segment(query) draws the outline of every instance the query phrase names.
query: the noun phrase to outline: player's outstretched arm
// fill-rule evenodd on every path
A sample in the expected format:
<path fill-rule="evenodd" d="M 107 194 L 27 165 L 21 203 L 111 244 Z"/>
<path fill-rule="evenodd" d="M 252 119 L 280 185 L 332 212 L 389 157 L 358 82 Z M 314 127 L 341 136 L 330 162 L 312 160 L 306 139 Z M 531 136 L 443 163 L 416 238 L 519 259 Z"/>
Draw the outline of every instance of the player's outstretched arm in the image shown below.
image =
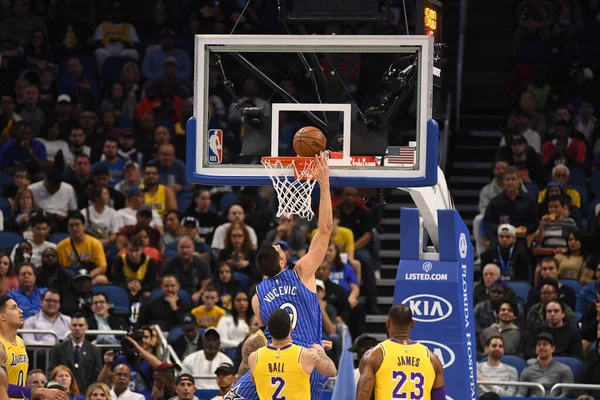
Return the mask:
<path fill-rule="evenodd" d="M 356 400 L 370 400 L 375 386 L 375 375 L 383 361 L 383 354 L 379 345 L 365 352 L 365 353 L 360 361 L 359 367 L 360 377 L 357 386 Z"/>
<path fill-rule="evenodd" d="M 259 335 L 255 334 L 251 334 L 245 341 L 242 347 L 242 360 L 238 370 L 238 378 L 248 372 L 250 368 L 248 361 L 250 354 L 254 352 L 260 348 L 265 346 L 266 344 L 263 338 Z"/>
<path fill-rule="evenodd" d="M 445 384 L 443 374 L 443 366 L 437 356 L 430 351 L 430 359 L 436 375 L 431 391 L 431 400 L 446 400 L 446 395 Z"/>
<path fill-rule="evenodd" d="M 316 179 L 320 187 L 319 221 L 318 222 L 319 226 L 317 232 L 312 240 L 308 251 L 297 263 L 295 267 L 303 281 L 307 278 L 314 279 L 314 274 L 325 257 L 333 228 L 332 206 L 331 199 L 329 178 L 330 178 L 328 161 L 325 152 L 315 157 L 318 169 Z"/>
<path fill-rule="evenodd" d="M 337 376 L 337 370 L 333 361 L 328 357 L 323 348 L 319 344 L 314 344 L 308 349 L 304 349 L 302 355 L 302 365 L 304 370 L 308 373 L 312 373 L 312 369 L 316 369 L 319 373 L 328 377 L 333 377 Z"/>

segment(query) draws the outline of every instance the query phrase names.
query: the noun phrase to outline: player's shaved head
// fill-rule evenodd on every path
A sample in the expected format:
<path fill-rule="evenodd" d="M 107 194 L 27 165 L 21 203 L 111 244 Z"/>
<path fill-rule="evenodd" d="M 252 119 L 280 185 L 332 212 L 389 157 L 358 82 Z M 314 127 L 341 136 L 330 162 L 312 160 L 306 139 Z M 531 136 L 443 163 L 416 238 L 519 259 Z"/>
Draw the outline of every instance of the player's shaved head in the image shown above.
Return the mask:
<path fill-rule="evenodd" d="M 407 305 L 403 304 L 398 304 L 391 307 L 388 313 L 388 318 L 392 324 L 398 327 L 409 327 L 413 321 L 412 311 Z"/>
<path fill-rule="evenodd" d="M 281 340 L 287 338 L 290 333 L 291 325 L 291 319 L 290 314 L 286 311 L 282 309 L 276 309 L 270 316 L 268 320 L 267 326 L 269 332 L 274 339 Z"/>

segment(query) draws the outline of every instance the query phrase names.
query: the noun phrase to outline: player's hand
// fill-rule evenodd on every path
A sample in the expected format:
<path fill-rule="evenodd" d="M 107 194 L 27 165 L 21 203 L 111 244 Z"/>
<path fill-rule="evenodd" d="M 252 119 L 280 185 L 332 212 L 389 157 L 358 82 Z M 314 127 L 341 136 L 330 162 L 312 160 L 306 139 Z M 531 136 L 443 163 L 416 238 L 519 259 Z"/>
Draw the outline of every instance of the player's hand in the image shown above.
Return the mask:
<path fill-rule="evenodd" d="M 330 178 L 328 160 L 327 156 L 325 152 L 321 152 L 320 154 L 315 156 L 316 168 L 316 174 L 315 178 L 320 185 L 329 184 L 329 176 Z"/>
<path fill-rule="evenodd" d="M 322 340 L 323 345 L 321 348 L 321 346 L 317 344 L 315 345 L 325 351 L 328 351 L 332 349 L 332 342 L 328 340 Z M 315 346 L 314 344 L 313 346 Z"/>
<path fill-rule="evenodd" d="M 68 394 L 63 391 L 59 389 L 38 388 L 35 392 L 35 399 L 52 400 L 69 400 Z"/>
<path fill-rule="evenodd" d="M 110 350 L 106 352 L 103 357 L 104 363 L 105 364 L 111 364 L 113 363 L 115 358 L 114 355 L 114 351 L 112 350 Z"/>

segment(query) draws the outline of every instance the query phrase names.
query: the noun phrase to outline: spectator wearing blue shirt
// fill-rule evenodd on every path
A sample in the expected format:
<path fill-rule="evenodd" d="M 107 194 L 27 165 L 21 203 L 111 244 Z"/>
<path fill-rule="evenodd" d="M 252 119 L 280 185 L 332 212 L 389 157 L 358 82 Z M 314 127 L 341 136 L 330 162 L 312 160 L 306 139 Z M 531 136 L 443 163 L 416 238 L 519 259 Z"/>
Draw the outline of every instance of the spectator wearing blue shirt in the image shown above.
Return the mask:
<path fill-rule="evenodd" d="M 46 149 L 43 143 L 37 139 L 33 139 L 32 132 L 32 128 L 30 124 L 26 123 L 21 126 L 17 133 L 16 138 L 10 140 L 3 145 L 0 149 L 0 169 L 11 175 L 18 166 L 23 165 L 27 168 L 29 174 L 33 176 L 42 171 L 48 164 Z"/>
<path fill-rule="evenodd" d="M 175 59 L 177 67 L 176 78 L 184 80 L 191 78 L 191 62 L 188 54 L 184 51 L 174 47 L 175 41 L 175 32 L 170 29 L 163 29 L 160 33 L 160 38 L 159 47 L 155 50 L 148 52 L 143 61 L 142 66 L 142 73 L 145 78 L 155 79 L 163 75 L 162 66 L 166 59 L 171 57 Z"/>
<path fill-rule="evenodd" d="M 34 270 L 34 266 L 30 263 L 26 262 L 19 266 L 17 276 L 19 284 L 19 288 L 13 291 L 7 293 L 18 305 L 23 311 L 23 319 L 26 319 L 35 314 L 41 311 L 41 303 L 43 295 L 47 290 L 47 288 L 39 288 L 35 286 L 36 278 Z"/>
<path fill-rule="evenodd" d="M 192 191 L 186 177 L 186 172 L 185 163 L 175 158 L 175 150 L 173 145 L 169 143 L 164 143 L 160 145 L 158 152 L 158 159 L 151 160 L 149 164 L 157 167 L 159 174 L 159 183 L 172 189 L 175 194 L 181 191 Z"/>
<path fill-rule="evenodd" d="M 340 257 L 338 249 L 334 242 L 330 242 L 326 255 L 326 259 L 331 266 L 330 269 L 330 280 L 339 285 L 344 289 L 348 296 L 348 301 L 353 309 L 358 303 L 358 299 L 360 291 L 357 278 L 351 265 L 342 261 Z"/>
<path fill-rule="evenodd" d="M 92 168 L 95 174 L 97 167 L 105 167 L 108 171 L 110 177 L 108 185 L 111 189 L 114 189 L 115 185 L 124 179 L 124 170 L 126 161 L 118 155 L 118 144 L 116 138 L 107 138 L 104 143 L 103 150 L 103 154 L 99 162 L 95 163 Z"/>
<path fill-rule="evenodd" d="M 67 61 L 67 75 L 62 77 L 58 86 L 58 92 L 62 94 L 67 94 L 74 95 L 84 88 L 93 98 L 97 99 L 100 98 L 100 91 L 98 85 L 92 80 L 88 79 L 81 63 L 79 59 L 75 57 L 72 58 Z"/>

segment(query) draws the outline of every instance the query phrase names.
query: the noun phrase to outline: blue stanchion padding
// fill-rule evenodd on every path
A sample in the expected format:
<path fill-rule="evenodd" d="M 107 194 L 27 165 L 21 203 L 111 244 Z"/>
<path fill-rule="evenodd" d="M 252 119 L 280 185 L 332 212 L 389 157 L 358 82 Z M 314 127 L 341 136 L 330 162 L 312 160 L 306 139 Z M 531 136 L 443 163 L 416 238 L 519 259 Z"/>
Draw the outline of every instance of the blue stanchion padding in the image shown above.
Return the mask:
<path fill-rule="evenodd" d="M 422 259 L 419 253 L 419 234 L 414 234 L 420 230 L 418 209 L 402 208 L 401 213 L 401 257 L 397 274 L 394 298 L 394 304 L 404 303 L 412 309 L 415 325 L 411 333 L 411 339 L 416 340 L 429 347 L 438 357 L 444 367 L 444 375 L 448 399 L 459 400 L 476 400 L 476 343 L 473 314 L 473 249 L 469 237 L 469 231 L 456 210 L 438 210 L 439 234 L 439 260 Z"/>
<path fill-rule="evenodd" d="M 338 366 L 338 372 L 336 384 L 333 391 L 332 400 L 339 400 L 354 399 L 356 395 L 356 383 L 354 377 L 354 369 L 353 354 L 347 350 L 351 347 L 352 341 L 348 329 L 345 329 L 345 336 L 343 342 L 343 347 L 342 352 Z"/>

